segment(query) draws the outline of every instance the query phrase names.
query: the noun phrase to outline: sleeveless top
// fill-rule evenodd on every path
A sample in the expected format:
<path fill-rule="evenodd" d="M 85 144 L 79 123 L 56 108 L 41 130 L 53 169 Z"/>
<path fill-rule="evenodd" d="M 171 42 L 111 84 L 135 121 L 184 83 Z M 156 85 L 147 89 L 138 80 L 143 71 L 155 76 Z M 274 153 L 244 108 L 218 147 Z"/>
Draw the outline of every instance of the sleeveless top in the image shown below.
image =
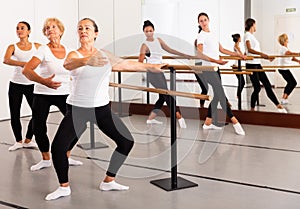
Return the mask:
<path fill-rule="evenodd" d="M 150 57 L 146 56 L 146 61 L 147 63 L 156 64 L 160 64 L 164 61 L 162 60 L 163 50 L 159 41 L 157 38 L 154 38 L 154 41 L 149 41 L 145 40 L 143 43 L 149 48 L 150 52 Z"/>
<path fill-rule="evenodd" d="M 67 99 L 67 103 L 74 106 L 83 107 L 87 108 L 98 107 L 106 105 L 109 103 L 109 82 L 111 74 L 112 68 L 111 64 L 107 62 L 107 64 L 101 67 L 97 66 L 83 66 L 75 69 L 71 71 L 71 90 L 70 94 Z M 76 50 L 75 52 L 79 55 L 79 58 L 83 58 L 82 54 Z M 99 50 L 101 54 L 105 57 L 107 57 L 103 51 Z"/>
<path fill-rule="evenodd" d="M 14 46 L 15 48 L 13 56 L 15 60 L 23 62 L 27 62 L 31 59 L 33 55 L 37 50 L 33 42 L 30 50 L 21 50 L 15 43 Z M 34 84 L 34 82 L 27 79 L 25 75 L 22 74 L 23 67 L 19 66 L 15 66 L 15 71 L 14 69 L 13 75 L 11 79 L 11 82 L 18 84 L 26 85 L 30 85 Z"/>
<path fill-rule="evenodd" d="M 34 93 L 36 94 L 51 95 L 68 95 L 70 92 L 70 73 L 69 71 L 65 69 L 63 65 L 66 57 L 70 50 L 66 47 L 64 45 L 66 52 L 66 54 L 64 58 L 60 59 L 54 56 L 54 55 L 50 49 L 47 45 L 41 45 L 34 55 L 34 57 L 38 58 L 41 62 L 39 66 L 38 72 L 41 77 L 46 78 L 54 74 L 55 74 L 53 81 L 61 82 L 61 86 L 57 89 L 53 89 L 39 83 L 36 83 L 34 89 Z"/>

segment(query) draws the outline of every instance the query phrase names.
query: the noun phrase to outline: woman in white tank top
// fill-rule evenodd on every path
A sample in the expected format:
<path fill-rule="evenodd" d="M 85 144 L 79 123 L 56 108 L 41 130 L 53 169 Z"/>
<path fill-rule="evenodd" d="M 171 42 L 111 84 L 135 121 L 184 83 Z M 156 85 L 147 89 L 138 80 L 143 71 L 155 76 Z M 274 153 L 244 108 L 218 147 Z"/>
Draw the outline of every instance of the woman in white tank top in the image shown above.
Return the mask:
<path fill-rule="evenodd" d="M 75 51 L 69 53 L 65 61 L 64 67 L 71 72 L 72 77 L 71 92 L 67 100 L 67 112 L 60 125 L 54 138 L 51 149 L 53 162 L 58 178 L 60 187 L 46 196 L 45 200 L 54 200 L 61 197 L 68 196 L 71 194 L 68 175 L 68 161 L 65 153 L 72 144 L 76 144 L 81 134 L 85 131 L 87 122 L 92 121 L 97 124 L 98 128 L 116 143 L 116 147 L 112 154 L 105 178 L 99 185 L 99 189 L 103 191 L 116 190 L 128 190 L 130 187 L 119 184 L 115 180 L 115 176 L 130 152 L 134 143 L 132 135 L 119 117 L 111 111 L 109 103 L 109 93 L 108 89 L 110 76 L 112 69 L 117 70 L 128 70 L 145 71 L 150 70 L 156 72 L 161 72 L 161 68 L 165 64 L 152 64 L 142 63 L 130 60 L 123 60 L 106 51 L 95 48 L 94 43 L 98 34 L 98 27 L 93 19 L 85 18 L 79 21 L 77 29 L 80 43 L 80 47 Z"/>
<path fill-rule="evenodd" d="M 185 54 L 171 48 L 160 38 L 154 38 L 154 26 L 150 20 L 145 20 L 143 27 L 143 31 L 146 37 L 146 39 L 141 46 L 139 58 L 139 62 L 144 62 L 145 58 L 147 63 L 152 63 L 157 64 L 162 63 L 162 58 L 164 50 L 165 51 L 172 54 L 184 57 L 188 59 L 193 58 L 193 56 Z M 172 97 L 168 95 L 163 94 L 159 94 L 159 97 L 156 102 L 153 109 L 148 117 L 146 124 L 162 124 L 162 122 L 155 119 L 159 110 L 160 110 L 165 101 L 170 110 L 170 101 Z M 165 79 L 164 73 L 155 73 L 147 72 L 147 78 L 152 85 L 156 88 L 164 89 L 168 89 L 167 84 L 166 77 Z M 181 114 L 178 107 L 176 107 L 176 116 L 178 120 L 179 126 L 182 128 L 186 128 L 186 124 L 184 119 Z"/>
<path fill-rule="evenodd" d="M 32 108 L 34 83 L 25 77 L 22 73 L 23 68 L 27 61 L 29 61 L 40 45 L 39 43 L 33 43 L 29 41 L 29 35 L 31 31 L 30 24 L 24 21 L 17 23 L 16 32 L 19 39 L 19 42 L 9 45 L 7 49 L 5 54 L 3 63 L 14 67 L 14 72 L 9 84 L 9 102 L 11 121 L 11 125 L 15 138 L 15 142 L 13 146 L 9 147 L 9 151 L 13 151 L 24 147 L 29 148 L 35 148 L 37 147 L 36 143 L 32 141 L 33 134 L 32 129 L 32 120 L 29 121 L 25 138 L 23 143 L 22 131 L 22 127 L 20 119 L 20 112 L 23 96 L 24 95 L 31 109 Z"/>

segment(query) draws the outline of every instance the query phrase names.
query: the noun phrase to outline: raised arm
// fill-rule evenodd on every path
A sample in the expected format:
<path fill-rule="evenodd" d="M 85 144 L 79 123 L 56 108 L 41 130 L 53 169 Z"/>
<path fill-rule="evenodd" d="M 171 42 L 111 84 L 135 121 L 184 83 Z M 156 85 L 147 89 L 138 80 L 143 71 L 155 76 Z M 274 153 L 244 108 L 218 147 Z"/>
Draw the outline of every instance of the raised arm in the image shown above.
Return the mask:
<path fill-rule="evenodd" d="M 131 60 L 124 59 L 117 57 L 111 53 L 107 51 L 105 51 L 106 55 L 107 55 L 110 62 L 112 66 L 113 70 L 118 71 L 126 70 L 139 71 L 145 71 L 158 72 L 162 72 L 161 68 L 167 65 L 168 64 L 156 64 L 144 63 Z"/>
<path fill-rule="evenodd" d="M 248 52 L 252 54 L 256 54 L 259 55 L 265 59 L 269 59 L 270 61 L 274 60 L 274 57 L 268 55 L 262 52 L 257 51 L 252 48 L 251 45 L 250 41 L 248 40 L 245 41 Z"/>
<path fill-rule="evenodd" d="M 217 64 L 224 65 L 227 63 L 228 63 L 228 61 L 220 60 L 222 59 L 217 60 L 212 58 L 208 56 L 203 53 L 203 44 L 197 44 L 197 53 L 196 58 L 208 61 L 208 62 L 212 62 Z"/>
<path fill-rule="evenodd" d="M 108 60 L 104 57 L 102 55 L 99 51 L 95 51 L 92 55 L 84 57 L 81 58 L 75 51 L 73 51 L 68 54 L 66 59 L 64 63 L 64 66 L 66 69 L 71 71 L 77 68 L 88 65 L 91 66 L 103 66 L 108 63 Z"/>
<path fill-rule="evenodd" d="M 187 58 L 185 59 L 190 59 L 194 57 L 191 55 L 186 54 L 178 51 L 174 49 L 173 49 L 166 44 L 161 38 L 158 38 L 158 39 L 160 43 L 162 48 L 169 53 L 180 56 Z"/>
<path fill-rule="evenodd" d="M 223 47 L 219 42 L 219 51 L 222 53 L 227 55 L 241 57 L 243 59 L 247 58 L 246 57 L 246 56 L 241 53 L 231 51 L 227 49 L 223 48 Z"/>

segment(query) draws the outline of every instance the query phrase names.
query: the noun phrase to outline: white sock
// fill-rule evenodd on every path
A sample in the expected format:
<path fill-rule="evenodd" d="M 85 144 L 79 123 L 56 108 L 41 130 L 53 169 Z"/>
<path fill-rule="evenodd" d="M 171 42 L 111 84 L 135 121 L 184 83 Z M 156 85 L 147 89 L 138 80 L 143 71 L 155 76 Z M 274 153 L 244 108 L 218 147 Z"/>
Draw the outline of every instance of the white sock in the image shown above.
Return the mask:
<path fill-rule="evenodd" d="M 41 169 L 43 168 L 50 167 L 52 165 L 51 160 L 41 160 L 40 162 L 32 166 L 31 166 L 30 170 L 32 171 L 36 171 Z"/>
<path fill-rule="evenodd" d="M 101 182 L 100 187 L 99 186 L 100 190 L 104 191 L 108 191 L 115 190 L 115 191 L 128 190 L 129 188 L 130 187 L 126 186 L 116 183 L 114 180 L 110 182 Z"/>
<path fill-rule="evenodd" d="M 71 192 L 70 186 L 66 187 L 63 187 L 61 186 L 53 192 L 49 194 L 45 197 L 45 200 L 53 200 L 57 199 L 61 197 L 68 196 L 72 193 Z"/>
<path fill-rule="evenodd" d="M 75 160 L 69 157 L 68 159 L 70 167 L 71 166 L 79 166 L 84 164 L 80 161 Z"/>

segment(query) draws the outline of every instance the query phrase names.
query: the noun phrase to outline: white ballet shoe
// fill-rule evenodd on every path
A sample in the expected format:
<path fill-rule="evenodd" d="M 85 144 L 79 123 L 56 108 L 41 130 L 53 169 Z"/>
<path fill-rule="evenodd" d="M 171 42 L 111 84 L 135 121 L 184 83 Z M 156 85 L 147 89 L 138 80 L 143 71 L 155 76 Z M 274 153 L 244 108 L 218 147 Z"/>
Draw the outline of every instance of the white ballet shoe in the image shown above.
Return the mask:
<path fill-rule="evenodd" d="M 18 142 L 15 142 L 15 144 L 11 146 L 10 146 L 8 150 L 10 151 L 14 151 L 18 149 L 23 148 L 23 144 Z"/>
<path fill-rule="evenodd" d="M 61 197 L 69 196 L 71 193 L 71 191 L 70 186 L 66 187 L 61 187 L 61 186 L 53 192 L 49 194 L 45 197 L 45 200 L 50 201 L 48 200 L 53 200 L 57 199 Z"/>
<path fill-rule="evenodd" d="M 236 134 L 241 135 L 245 135 L 245 132 L 242 127 L 240 123 L 235 123 L 237 124 L 233 124 L 233 127 L 236 133 Z"/>
<path fill-rule="evenodd" d="M 187 128 L 185 121 L 185 120 L 182 116 L 179 120 L 178 118 L 178 121 L 180 128 Z"/>
<path fill-rule="evenodd" d="M 38 146 L 35 142 L 31 141 L 28 143 L 23 143 L 23 147 L 26 148 L 38 148 Z"/>
<path fill-rule="evenodd" d="M 148 120 L 147 119 L 146 124 L 163 124 L 163 122 L 153 119 L 152 120 Z"/>
<path fill-rule="evenodd" d="M 111 190 L 117 191 L 128 190 L 129 188 L 130 187 L 126 186 L 116 183 L 114 180 L 110 182 L 101 182 L 99 188 L 101 189 L 99 190 L 106 191 L 113 191 Z"/>
<path fill-rule="evenodd" d="M 80 161 L 76 160 L 75 160 L 69 157 L 68 160 L 70 166 L 79 166 L 84 164 Z"/>
<path fill-rule="evenodd" d="M 204 124 L 203 125 L 203 129 L 206 130 L 220 130 L 223 128 L 218 126 L 217 126 L 213 124 L 208 125 Z"/>
<path fill-rule="evenodd" d="M 51 167 L 52 163 L 51 160 L 41 160 L 40 162 L 32 166 L 31 166 L 30 170 L 32 171 L 36 171 L 41 169 L 44 168 Z"/>

